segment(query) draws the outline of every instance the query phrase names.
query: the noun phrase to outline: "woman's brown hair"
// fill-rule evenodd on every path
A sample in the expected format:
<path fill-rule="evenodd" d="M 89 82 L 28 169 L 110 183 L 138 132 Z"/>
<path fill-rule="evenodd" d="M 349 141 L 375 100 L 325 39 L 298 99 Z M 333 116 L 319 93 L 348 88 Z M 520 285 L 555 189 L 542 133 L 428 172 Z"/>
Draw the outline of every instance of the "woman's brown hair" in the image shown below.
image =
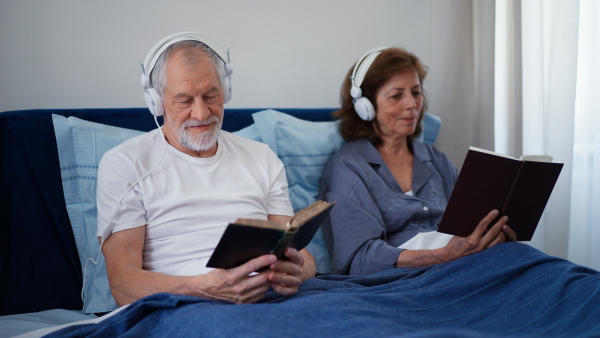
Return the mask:
<path fill-rule="evenodd" d="M 376 93 L 393 75 L 411 68 L 417 72 L 423 92 L 423 82 L 427 74 L 427 68 L 423 65 L 418 57 L 411 53 L 401 48 L 387 48 L 378 55 L 370 66 L 360 87 L 362 91 L 362 96 L 367 98 L 372 104 L 377 111 L 376 100 Z M 335 117 L 338 117 L 341 121 L 340 127 L 342 137 L 348 142 L 363 138 L 368 139 L 373 145 L 377 146 L 381 143 L 381 139 L 375 129 L 376 119 L 369 121 L 362 120 L 357 114 L 354 108 L 353 99 L 350 93 L 352 85 L 350 78 L 354 69 L 354 65 L 349 71 L 342 85 L 340 94 L 341 108 L 333 113 Z M 427 113 L 428 103 L 424 92 L 423 94 L 423 105 L 414 134 L 409 136 L 410 138 L 419 136 L 422 131 L 421 122 L 426 111 Z"/>

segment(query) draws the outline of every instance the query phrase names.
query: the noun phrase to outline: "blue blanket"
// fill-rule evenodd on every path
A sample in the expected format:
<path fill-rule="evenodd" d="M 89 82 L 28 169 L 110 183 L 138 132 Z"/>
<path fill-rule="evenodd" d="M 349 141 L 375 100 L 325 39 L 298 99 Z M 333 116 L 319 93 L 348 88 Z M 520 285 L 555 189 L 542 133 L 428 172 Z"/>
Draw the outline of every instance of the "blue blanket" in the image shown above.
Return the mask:
<path fill-rule="evenodd" d="M 175 337 L 184 336 L 221 337 L 236 336 L 285 337 L 310 336 L 337 337 L 355 336 L 458 337 L 528 337 L 532 336 L 559 337 L 600 336 L 600 272 L 548 255 L 526 245 L 515 243 L 506 243 L 456 261 L 418 269 L 393 269 L 366 276 L 322 276 L 308 280 L 294 296 L 286 297 L 270 292 L 260 304 L 237 305 L 216 301 L 209 301 L 194 297 L 168 294 L 156 294 L 137 301 L 120 313 L 100 323 L 69 327 L 50 335 L 58 337 L 94 336 Z"/>

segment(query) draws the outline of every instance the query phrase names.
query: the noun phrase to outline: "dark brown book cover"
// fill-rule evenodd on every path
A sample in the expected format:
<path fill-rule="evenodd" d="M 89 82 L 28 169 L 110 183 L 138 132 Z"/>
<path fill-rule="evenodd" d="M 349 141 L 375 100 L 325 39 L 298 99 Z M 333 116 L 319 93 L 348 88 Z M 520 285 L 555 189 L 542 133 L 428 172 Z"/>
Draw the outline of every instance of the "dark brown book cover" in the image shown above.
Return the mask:
<path fill-rule="evenodd" d="M 227 269 L 239 266 L 258 256 L 272 253 L 281 258 L 285 249 L 290 246 L 298 250 L 302 249 L 307 246 L 329 213 L 334 204 L 322 201 L 317 201 L 312 205 L 300 211 L 294 215 L 288 228 L 271 221 L 240 219 L 228 225 L 212 255 L 208 262 L 207 267 Z"/>
<path fill-rule="evenodd" d="M 503 215 L 507 215 L 509 219 L 507 224 L 516 232 L 518 241 L 529 241 L 532 237 L 563 166 L 563 163 L 541 162 L 516 159 L 470 147 L 442 219 L 438 228 L 438 232 L 465 237 L 470 235 L 482 219 L 495 208 L 501 212 L 492 225 Z"/>

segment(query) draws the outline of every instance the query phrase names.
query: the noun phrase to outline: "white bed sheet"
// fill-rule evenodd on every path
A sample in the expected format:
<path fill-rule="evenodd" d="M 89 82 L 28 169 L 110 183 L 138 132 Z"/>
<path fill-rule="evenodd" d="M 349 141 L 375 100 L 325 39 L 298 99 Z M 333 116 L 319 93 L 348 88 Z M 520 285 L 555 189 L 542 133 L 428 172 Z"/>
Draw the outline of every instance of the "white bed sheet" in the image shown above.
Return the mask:
<path fill-rule="evenodd" d="M 53 309 L 39 312 L 2 316 L 0 316 L 0 338 L 12 337 L 18 335 L 31 331 L 84 320 L 99 318 L 92 314 L 84 314 L 79 311 L 59 309 Z"/>
<path fill-rule="evenodd" d="M 92 323 L 97 323 L 108 318 L 124 309 L 128 306 L 126 305 L 100 317 L 92 314 L 85 314 L 78 311 L 59 309 L 55 309 L 38 312 L 4 316 L 0 316 L 0 338 L 14 337 L 27 338 L 40 337 L 68 326 Z"/>

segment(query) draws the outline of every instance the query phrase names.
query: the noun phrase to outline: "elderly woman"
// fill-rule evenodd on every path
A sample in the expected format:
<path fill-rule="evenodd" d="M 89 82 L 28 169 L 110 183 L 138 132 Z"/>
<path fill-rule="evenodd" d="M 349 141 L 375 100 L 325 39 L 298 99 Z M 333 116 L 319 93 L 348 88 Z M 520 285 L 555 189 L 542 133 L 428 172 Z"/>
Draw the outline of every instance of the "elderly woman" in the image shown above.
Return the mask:
<path fill-rule="evenodd" d="M 443 153 L 415 139 L 421 132 L 420 122 L 427 110 L 427 100 L 423 92 L 423 84 L 427 71 L 416 56 L 400 48 L 379 48 L 367 52 L 349 72 L 341 88 L 341 109 L 334 114 L 341 119 L 341 134 L 347 142 L 331 159 L 326 168 L 321 183 L 320 199 L 336 202 L 329 219 L 323 226 L 323 233 L 332 256 L 332 274 L 365 274 L 396 267 L 422 267 L 457 259 L 507 241 L 514 241 L 516 236 L 506 223 L 508 218 L 504 217 L 488 228 L 499 211 L 490 211 L 469 237 L 451 237 L 444 246 L 433 249 L 408 250 L 401 248 L 402 244 L 421 233 L 434 234 L 446 206 L 457 177 L 457 170 Z"/>

